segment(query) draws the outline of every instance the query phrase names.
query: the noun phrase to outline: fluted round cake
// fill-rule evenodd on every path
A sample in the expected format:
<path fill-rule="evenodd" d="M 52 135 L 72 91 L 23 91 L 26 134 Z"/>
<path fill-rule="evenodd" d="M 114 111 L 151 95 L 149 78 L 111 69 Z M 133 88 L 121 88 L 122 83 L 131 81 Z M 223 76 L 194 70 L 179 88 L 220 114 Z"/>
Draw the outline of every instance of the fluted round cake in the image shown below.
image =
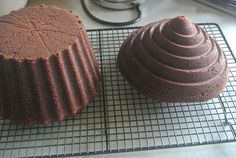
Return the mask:
<path fill-rule="evenodd" d="M 141 28 L 134 32 L 125 40 L 120 49 L 117 61 L 119 69 L 128 82 L 149 98 L 156 99 L 160 101 L 177 102 L 186 102 L 205 101 L 217 96 L 224 88 L 227 82 L 228 76 L 227 63 L 225 55 L 215 40 L 208 35 L 205 31 L 184 16 L 180 16 L 172 19 L 167 19 L 153 23 Z"/>
<path fill-rule="evenodd" d="M 71 13 L 59 8 L 41 5 L 35 6 L 27 7 L 17 11 L 13 11 L 8 15 L 0 17 L 0 116 L 10 119 L 13 123 L 24 123 L 30 126 L 37 124 L 42 124 L 46 125 L 53 121 L 62 121 L 66 116 L 70 116 L 74 114 L 79 110 L 86 107 L 88 103 L 96 94 L 96 89 L 99 85 L 99 72 L 97 64 L 86 33 L 83 25 L 80 19 Z"/>

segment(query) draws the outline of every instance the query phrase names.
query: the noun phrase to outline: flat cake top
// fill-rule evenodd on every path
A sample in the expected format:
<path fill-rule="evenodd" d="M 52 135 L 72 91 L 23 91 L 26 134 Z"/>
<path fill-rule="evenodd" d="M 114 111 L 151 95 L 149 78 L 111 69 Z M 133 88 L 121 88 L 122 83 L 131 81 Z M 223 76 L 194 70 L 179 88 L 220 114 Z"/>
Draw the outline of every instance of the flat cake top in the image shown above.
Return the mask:
<path fill-rule="evenodd" d="M 14 11 L 7 15 L 0 17 L 0 54 L 6 57 L 35 59 L 38 58 L 45 58 L 53 54 L 58 53 L 67 48 L 74 42 L 76 37 L 79 33 L 82 25 L 80 19 L 76 16 L 69 12 L 59 8 L 49 6 L 42 5 L 38 6 L 32 6 L 21 9 L 17 11 Z"/>

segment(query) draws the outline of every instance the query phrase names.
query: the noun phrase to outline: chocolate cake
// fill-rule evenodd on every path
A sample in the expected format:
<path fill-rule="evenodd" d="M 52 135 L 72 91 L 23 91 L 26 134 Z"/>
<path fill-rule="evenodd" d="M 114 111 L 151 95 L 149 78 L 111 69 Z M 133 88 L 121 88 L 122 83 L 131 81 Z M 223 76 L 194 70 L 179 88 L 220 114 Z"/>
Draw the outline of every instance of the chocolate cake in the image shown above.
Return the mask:
<path fill-rule="evenodd" d="M 79 110 L 86 107 L 88 103 L 96 94 L 96 89 L 99 85 L 99 79 L 100 77 L 98 67 L 86 33 L 83 25 L 80 19 L 72 13 L 59 8 L 42 5 L 28 7 L 12 12 L 8 15 L 0 17 L 0 95 L 0 116 L 10 119 L 13 123 L 24 123 L 30 126 L 37 124 L 42 124 L 46 125 L 53 121 L 62 121 L 66 116 L 70 116 L 74 114 Z"/>
<path fill-rule="evenodd" d="M 228 77 L 227 62 L 224 54 L 218 44 L 203 30 L 184 16 L 180 16 L 172 19 L 167 19 L 152 23 L 135 31 L 125 40 L 120 49 L 117 61 L 119 69 L 128 82 L 135 87 L 142 93 L 148 97 L 154 99 L 161 101 L 176 102 L 186 102 L 205 101 L 218 95 L 224 88 L 227 82 Z"/>

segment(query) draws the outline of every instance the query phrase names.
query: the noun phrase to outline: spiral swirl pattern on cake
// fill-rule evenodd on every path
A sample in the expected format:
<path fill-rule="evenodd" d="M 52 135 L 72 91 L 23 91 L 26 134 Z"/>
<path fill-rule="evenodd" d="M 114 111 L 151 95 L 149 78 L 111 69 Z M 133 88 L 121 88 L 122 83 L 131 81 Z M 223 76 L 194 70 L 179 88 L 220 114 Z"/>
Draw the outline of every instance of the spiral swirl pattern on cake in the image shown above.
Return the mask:
<path fill-rule="evenodd" d="M 205 101 L 218 95 L 224 88 L 227 82 L 228 77 L 227 62 L 224 53 L 214 39 L 209 36 L 205 31 L 184 16 L 180 16 L 172 19 L 166 19 L 158 22 L 152 23 L 135 31 L 125 40 L 120 49 L 117 60 L 118 66 L 121 72 L 126 79 L 143 94 L 150 98 L 159 100 L 159 101 L 182 102 Z"/>

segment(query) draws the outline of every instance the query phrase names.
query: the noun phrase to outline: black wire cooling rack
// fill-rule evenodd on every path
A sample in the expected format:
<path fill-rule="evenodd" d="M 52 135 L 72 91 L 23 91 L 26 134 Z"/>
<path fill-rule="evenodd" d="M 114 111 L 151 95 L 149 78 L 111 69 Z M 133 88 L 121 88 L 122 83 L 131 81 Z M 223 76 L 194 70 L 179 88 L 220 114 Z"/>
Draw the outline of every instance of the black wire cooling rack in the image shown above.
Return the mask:
<path fill-rule="evenodd" d="M 45 127 L 39 125 L 29 128 L 23 125 L 17 125 L 11 124 L 9 120 L 0 120 L 0 157 L 57 157 L 78 156 L 83 155 L 132 151 L 178 147 L 229 142 L 236 142 L 236 60 L 229 47 L 221 30 L 218 25 L 210 23 L 198 24 L 213 37 L 215 38 L 225 53 L 227 58 L 230 70 L 229 75 L 229 80 L 224 92 L 217 97 L 206 102 L 197 103 L 162 103 L 147 99 L 133 88 L 128 83 L 122 76 L 116 66 L 116 59 L 119 48 L 125 38 L 137 28 L 124 28 L 93 30 L 89 30 L 88 35 L 91 41 L 93 47 L 96 52 L 96 57 L 99 64 L 102 77 L 102 82 L 96 98 L 91 102 L 87 110 L 79 113 L 73 117 L 69 117 L 65 121 L 58 123 L 54 123 L 49 126 Z"/>

